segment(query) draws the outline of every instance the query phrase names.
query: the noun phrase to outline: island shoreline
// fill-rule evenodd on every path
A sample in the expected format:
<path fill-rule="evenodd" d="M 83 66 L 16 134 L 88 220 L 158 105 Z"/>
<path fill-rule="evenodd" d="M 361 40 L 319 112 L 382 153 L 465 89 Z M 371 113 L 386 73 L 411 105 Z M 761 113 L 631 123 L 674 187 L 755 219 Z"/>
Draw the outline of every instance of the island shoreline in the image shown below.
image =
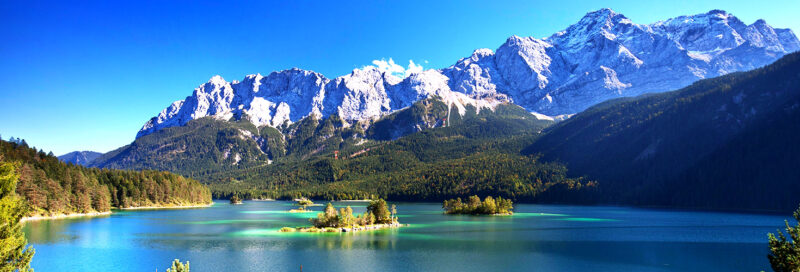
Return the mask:
<path fill-rule="evenodd" d="M 284 233 L 291 233 L 295 232 L 304 233 L 352 233 L 366 231 L 371 231 L 387 229 L 393 229 L 410 226 L 408 224 L 393 223 L 389 224 L 375 224 L 366 226 L 352 227 L 325 227 L 321 228 L 313 227 L 299 227 L 295 228 L 289 227 L 280 228 L 279 232 Z"/>

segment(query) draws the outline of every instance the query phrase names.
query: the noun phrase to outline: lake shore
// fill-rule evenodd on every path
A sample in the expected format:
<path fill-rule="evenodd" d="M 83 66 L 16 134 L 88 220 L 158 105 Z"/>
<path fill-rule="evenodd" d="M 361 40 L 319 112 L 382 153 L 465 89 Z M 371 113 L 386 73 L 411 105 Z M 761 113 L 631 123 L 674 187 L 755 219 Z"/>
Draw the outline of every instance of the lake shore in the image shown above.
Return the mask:
<path fill-rule="evenodd" d="M 92 217 L 107 216 L 112 214 L 112 211 L 108 211 L 104 212 L 76 213 L 65 214 L 49 215 L 40 215 L 28 216 L 24 217 L 19 221 L 23 222 L 27 221 L 48 220 L 66 219 L 71 218 L 88 217 Z M 209 207 L 213 205 L 213 203 L 203 205 L 194 205 L 172 206 L 150 206 L 132 207 L 120 208 L 117 210 L 144 210 L 167 209 L 184 209 L 201 208 L 205 208 Z"/>
<path fill-rule="evenodd" d="M 296 228 L 286 227 L 280 229 L 279 232 L 293 232 L 316 233 L 345 232 L 353 232 L 368 231 L 384 229 L 393 228 L 398 228 L 408 226 L 408 224 L 393 223 L 389 224 L 375 224 L 366 226 L 348 227 L 338 227 L 334 228 L 328 227 L 324 228 L 310 227 L 300 227 Z"/>
<path fill-rule="evenodd" d="M 24 217 L 20 220 L 21 222 L 32 221 L 44 220 L 63 219 L 73 218 L 86 217 L 92 217 L 107 216 L 112 214 L 111 210 L 106 212 L 99 212 L 81 213 L 77 213 L 63 214 L 43 216 L 44 215 L 36 215 L 32 216 Z"/>
<path fill-rule="evenodd" d="M 167 206 L 143 206 L 131 207 L 119 208 L 119 210 L 145 210 L 166 209 L 183 209 L 204 208 L 210 207 L 214 204 L 213 202 L 208 204 L 194 205 L 189 205 Z"/>

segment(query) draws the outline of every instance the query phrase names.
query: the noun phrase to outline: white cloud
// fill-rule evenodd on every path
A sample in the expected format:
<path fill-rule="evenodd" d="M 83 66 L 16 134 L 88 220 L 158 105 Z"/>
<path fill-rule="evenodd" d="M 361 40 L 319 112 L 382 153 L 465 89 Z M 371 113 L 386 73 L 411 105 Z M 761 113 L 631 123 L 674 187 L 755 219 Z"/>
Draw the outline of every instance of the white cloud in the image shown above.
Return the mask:
<path fill-rule="evenodd" d="M 418 64 L 416 64 L 411 60 L 410 60 L 407 68 L 402 66 L 395 63 L 392 58 L 389 58 L 388 61 L 384 59 L 378 60 L 373 60 L 371 66 L 375 67 L 381 71 L 388 72 L 393 75 L 400 78 L 404 78 L 412 74 L 420 73 L 424 70 L 422 66 Z M 364 67 L 369 67 L 368 65 Z"/>

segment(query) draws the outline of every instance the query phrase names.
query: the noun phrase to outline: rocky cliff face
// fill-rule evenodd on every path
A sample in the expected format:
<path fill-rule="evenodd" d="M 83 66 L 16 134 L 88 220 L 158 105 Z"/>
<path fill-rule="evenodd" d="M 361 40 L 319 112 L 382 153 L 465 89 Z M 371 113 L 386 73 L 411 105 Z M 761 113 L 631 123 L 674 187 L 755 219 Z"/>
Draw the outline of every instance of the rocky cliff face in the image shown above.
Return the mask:
<path fill-rule="evenodd" d="M 800 50 L 800 42 L 791 30 L 773 28 L 762 19 L 748 25 L 725 11 L 713 10 L 708 13 L 674 18 L 647 25 L 637 24 L 610 9 L 602 9 L 587 14 L 577 23 L 551 36 L 542 39 L 512 36 L 494 52 L 488 49 L 478 49 L 470 56 L 447 68 L 418 72 L 402 78 L 370 66 L 355 70 L 350 74 L 332 79 L 311 71 L 293 69 L 262 75 L 248 75 L 241 81 L 228 82 L 217 76 L 195 89 L 194 93 L 183 100 L 175 102 L 145 124 L 136 137 L 144 136 L 165 127 L 180 126 L 191 120 L 209 116 L 224 120 L 245 118 L 258 126 L 277 127 L 313 115 L 323 117 L 336 114 L 346 121 L 357 121 L 373 119 L 409 106 L 422 99 L 436 97 L 442 99 L 452 109 L 463 115 L 467 104 L 479 109 L 492 109 L 500 102 L 511 101 L 530 111 L 552 116 L 574 114 L 595 104 L 612 98 L 673 90 L 687 85 L 697 80 L 759 67 L 770 63 L 788 53 Z"/>

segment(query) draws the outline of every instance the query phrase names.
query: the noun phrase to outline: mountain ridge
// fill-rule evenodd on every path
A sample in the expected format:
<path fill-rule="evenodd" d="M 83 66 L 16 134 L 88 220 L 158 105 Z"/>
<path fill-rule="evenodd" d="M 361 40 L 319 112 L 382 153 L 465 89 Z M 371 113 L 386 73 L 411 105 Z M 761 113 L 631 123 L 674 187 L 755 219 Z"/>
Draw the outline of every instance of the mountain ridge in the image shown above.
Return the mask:
<path fill-rule="evenodd" d="M 58 156 L 57 158 L 62 161 L 66 163 L 70 163 L 78 165 L 86 166 L 90 164 L 94 160 L 99 157 L 103 155 L 103 153 L 96 152 L 92 151 L 74 151 L 63 155 Z"/>
<path fill-rule="evenodd" d="M 570 175 L 587 177 L 598 182 L 602 191 L 599 201 L 609 203 L 676 207 L 783 210 L 796 208 L 800 193 L 800 186 L 795 182 L 800 176 L 796 166 L 800 161 L 800 147 L 795 140 L 800 134 L 795 122 L 800 119 L 800 53 L 796 52 L 785 56 L 771 65 L 747 72 L 739 72 L 697 82 L 685 88 L 671 92 L 616 99 L 599 104 L 547 129 L 534 143 L 523 150 L 523 154 L 542 154 L 545 160 L 562 162 L 568 167 Z"/>
<path fill-rule="evenodd" d="M 192 120 L 208 116 L 224 120 L 239 120 L 244 116 L 255 125 L 277 127 L 287 122 L 292 123 L 311 115 L 328 116 L 334 114 L 349 122 L 377 118 L 406 107 L 421 99 L 440 97 L 462 114 L 465 105 L 474 105 L 477 109 L 492 108 L 500 102 L 514 102 L 529 111 L 553 116 L 573 114 L 607 99 L 678 89 L 698 80 L 732 72 L 752 69 L 768 64 L 787 53 L 800 49 L 800 42 L 790 29 L 774 29 L 763 20 L 747 25 L 731 14 L 720 10 L 689 16 L 682 16 L 646 25 L 636 24 L 626 17 L 608 8 L 586 14 L 579 22 L 543 39 L 510 36 L 497 50 L 479 49 L 449 67 L 416 72 L 402 79 L 371 65 L 355 69 L 350 74 L 330 79 L 318 73 L 295 68 L 271 73 L 266 76 L 258 74 L 248 75 L 241 81 L 226 82 L 221 76 L 214 76 L 185 99 L 175 102 L 147 122 L 137 134 L 137 138 L 167 127 L 183 125 Z"/>

